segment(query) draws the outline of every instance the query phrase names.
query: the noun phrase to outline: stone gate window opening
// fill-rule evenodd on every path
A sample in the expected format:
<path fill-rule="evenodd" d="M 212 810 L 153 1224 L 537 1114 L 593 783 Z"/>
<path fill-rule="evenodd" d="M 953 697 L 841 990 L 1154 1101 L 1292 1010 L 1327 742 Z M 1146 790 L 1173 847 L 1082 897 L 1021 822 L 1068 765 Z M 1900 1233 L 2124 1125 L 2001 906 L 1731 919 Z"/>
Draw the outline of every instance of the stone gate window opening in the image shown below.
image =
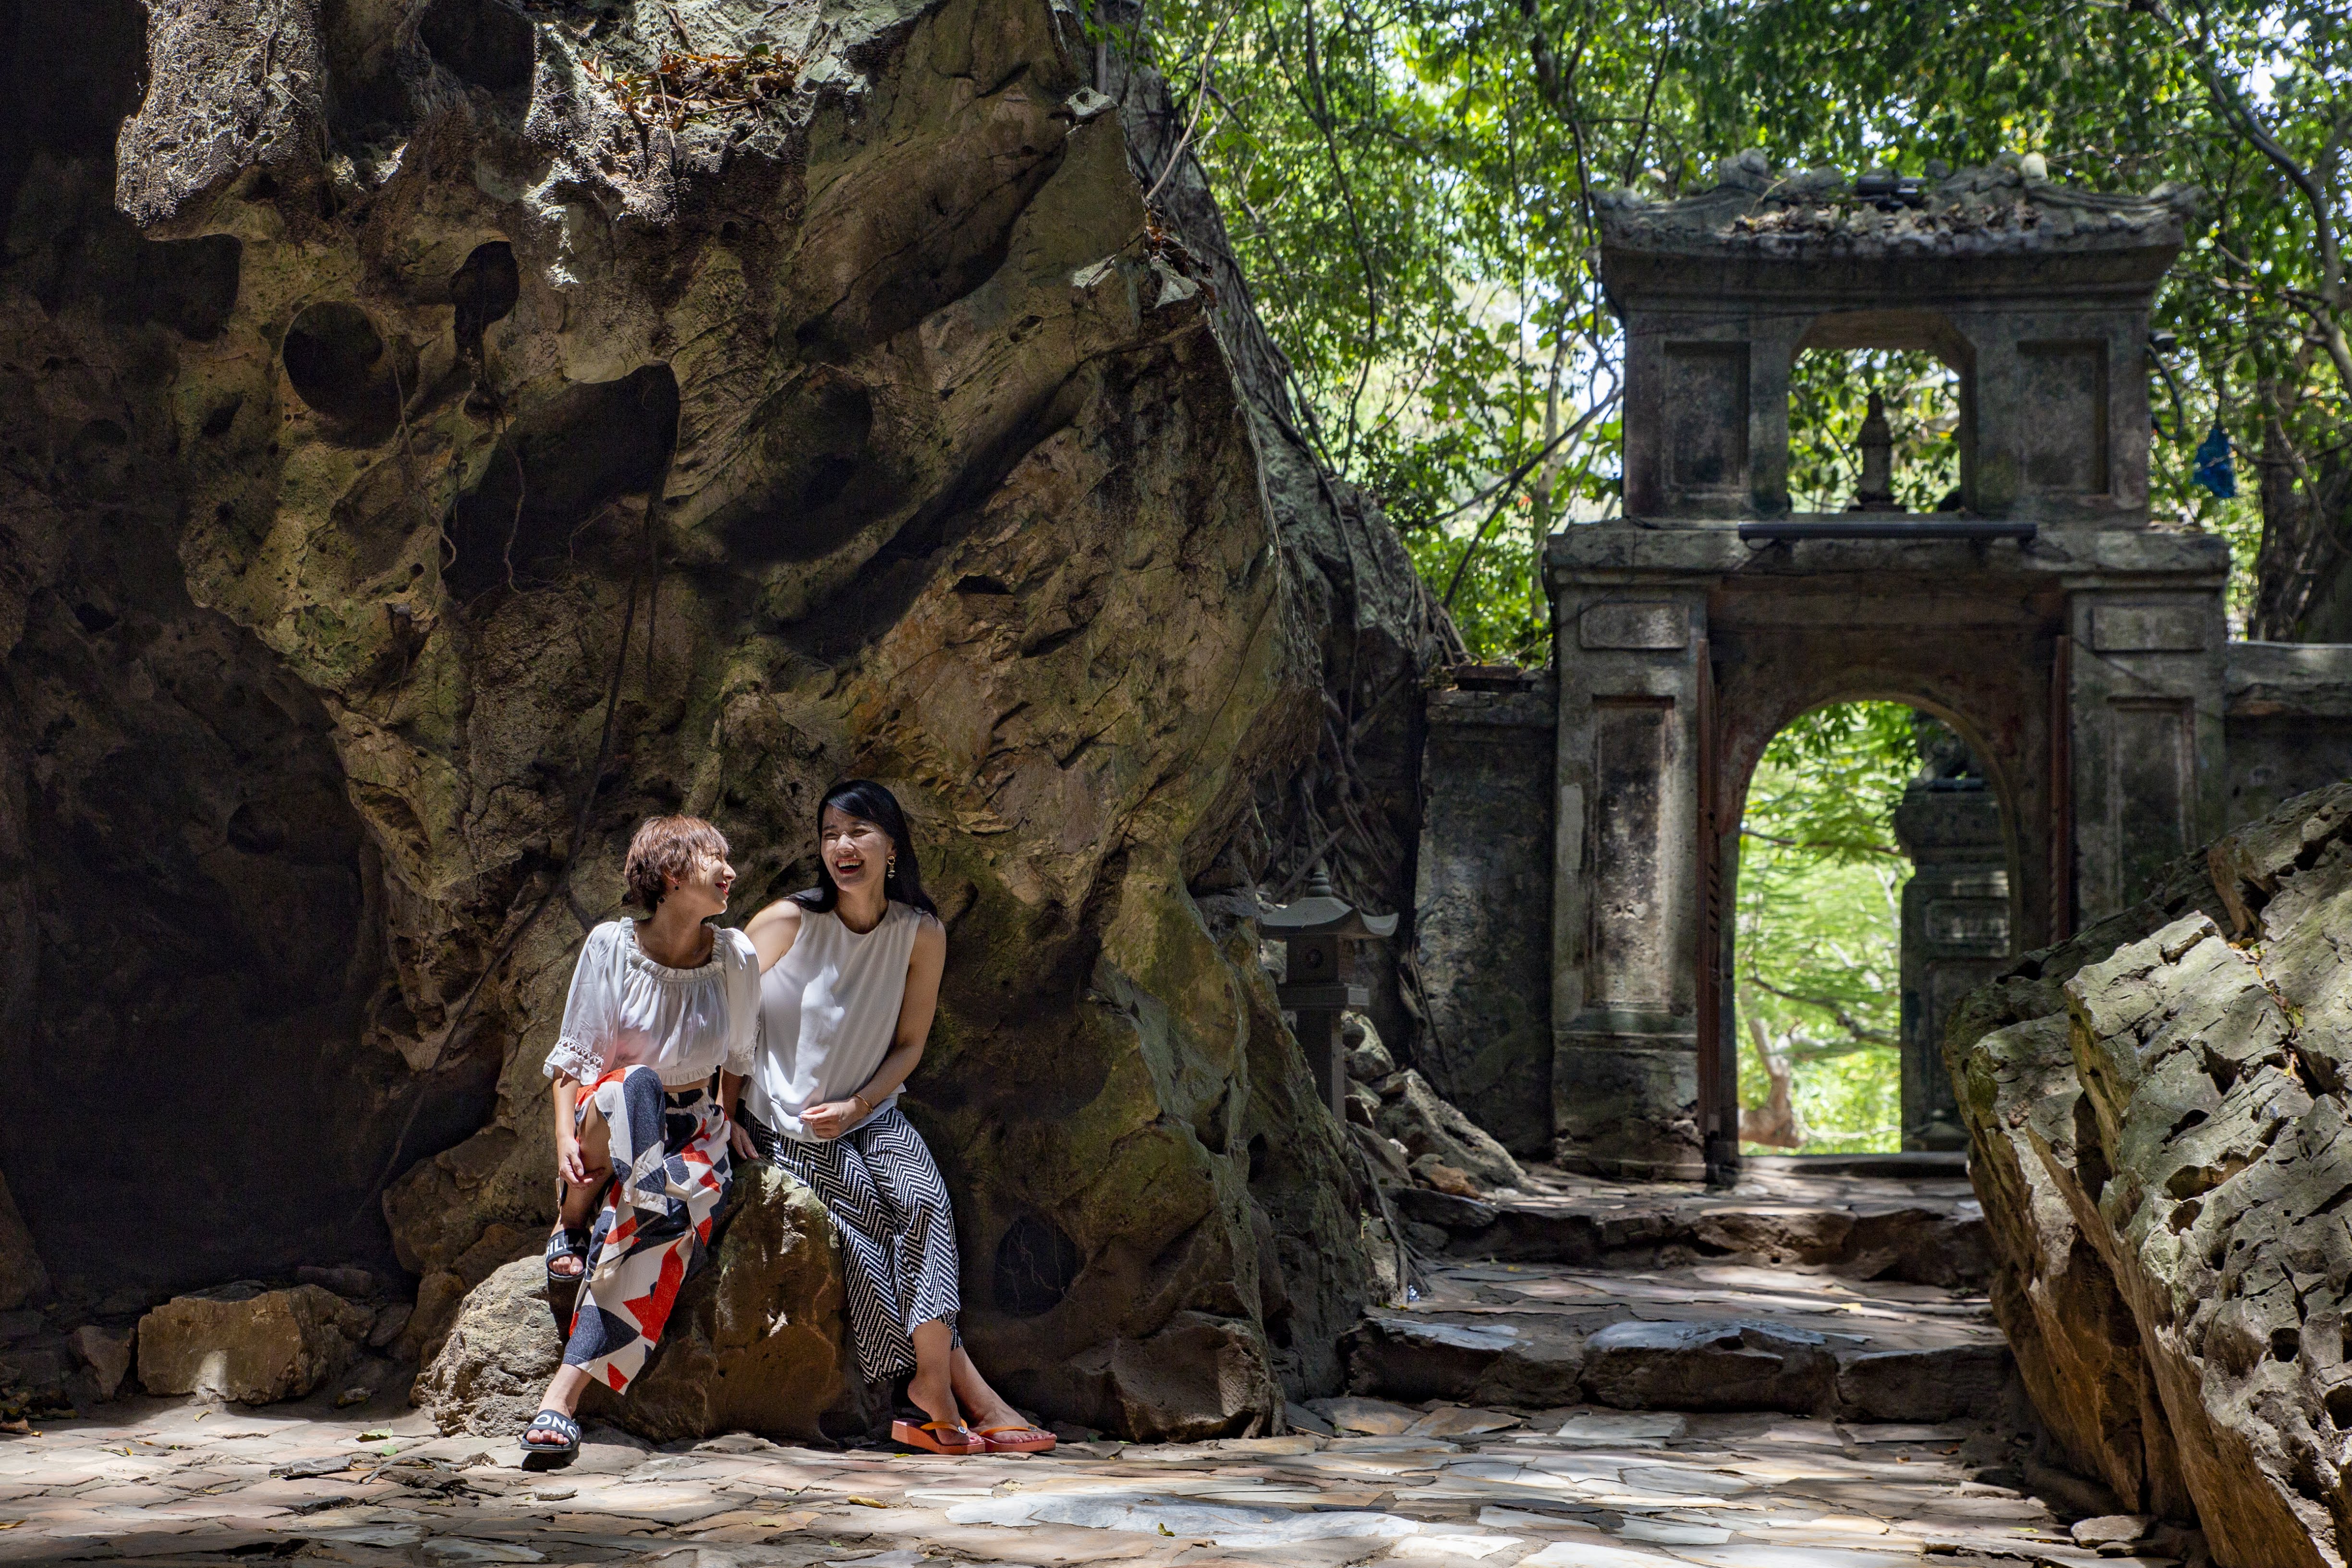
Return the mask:
<path fill-rule="evenodd" d="M 1950 1004 L 2009 955 L 2009 877 L 1999 798 L 1967 742 L 1940 718 L 1894 701 L 1839 703 L 1801 715 L 1775 735 L 1751 777 L 1740 829 L 1728 1006 L 1733 1015 L 1742 1155 L 1878 1153 L 1957 1146 L 1962 1138 L 1934 1049 Z"/>
<path fill-rule="evenodd" d="M 1912 513 L 1959 510 L 1961 504 L 1961 385 L 1959 372 L 1931 352 L 1918 350 L 1807 350 L 1796 355 L 1789 383 L 1789 497 L 1794 514 L 1840 514 L 1857 509 Z M 1888 446 L 1885 479 L 1871 472 L 1867 451 L 1882 429 Z M 1878 397 L 1881 418 L 1872 419 L 1874 392 Z"/>

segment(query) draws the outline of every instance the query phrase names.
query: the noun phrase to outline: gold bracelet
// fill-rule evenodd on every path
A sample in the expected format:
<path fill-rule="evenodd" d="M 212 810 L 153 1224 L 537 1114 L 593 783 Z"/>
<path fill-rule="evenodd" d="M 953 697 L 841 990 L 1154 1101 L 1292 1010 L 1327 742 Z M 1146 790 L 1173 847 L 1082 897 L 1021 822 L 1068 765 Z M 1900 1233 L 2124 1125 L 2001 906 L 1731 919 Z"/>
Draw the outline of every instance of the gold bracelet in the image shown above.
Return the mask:
<path fill-rule="evenodd" d="M 861 1108 L 859 1113 L 861 1118 L 871 1114 L 873 1107 L 861 1092 L 852 1095 L 852 1102 Z"/>

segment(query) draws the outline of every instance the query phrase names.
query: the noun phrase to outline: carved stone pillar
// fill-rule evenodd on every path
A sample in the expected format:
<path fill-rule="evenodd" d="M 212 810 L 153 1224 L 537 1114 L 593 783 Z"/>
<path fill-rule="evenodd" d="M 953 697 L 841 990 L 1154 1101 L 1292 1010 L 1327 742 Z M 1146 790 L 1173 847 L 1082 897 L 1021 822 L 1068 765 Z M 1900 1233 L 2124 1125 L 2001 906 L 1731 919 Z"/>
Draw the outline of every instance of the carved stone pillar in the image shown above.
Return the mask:
<path fill-rule="evenodd" d="M 1696 1180 L 1706 1172 L 1698 1119 L 1697 969 L 1700 941 L 1702 697 L 1706 655 L 1706 585 L 1599 584 L 1587 581 L 1562 586 L 1555 602 L 1560 657 L 1556 801 L 1553 998 L 1553 1124 L 1564 1164 L 1603 1175 Z"/>
<path fill-rule="evenodd" d="M 2224 685 L 2225 625 L 2221 594 L 2210 586 L 2153 580 L 2136 584 L 2117 572 L 2097 587 L 2077 590 L 2070 598 L 2071 779 L 2074 838 L 2074 901 L 2078 926 L 2126 906 L 2147 893 L 2165 867 L 2221 831 L 2227 793 Z M 2148 566 L 2215 565 L 2223 561 L 2217 540 L 2195 539 L 2214 560 L 2175 563 L 2182 543 L 2159 536 L 2101 539 L 2103 554 L 2146 553 Z M 2102 561 L 2113 573 L 2125 560 Z"/>
<path fill-rule="evenodd" d="M 1908 787 L 1893 820 L 1898 841 L 1915 867 L 1902 897 L 1900 944 L 1902 1146 L 1907 1149 L 1959 1149 L 1968 1143 L 1939 1050 L 1946 1022 L 1959 998 L 1991 978 L 2011 957 L 2013 922 L 2008 851 L 1998 796 L 1981 776 L 1918 780 Z"/>

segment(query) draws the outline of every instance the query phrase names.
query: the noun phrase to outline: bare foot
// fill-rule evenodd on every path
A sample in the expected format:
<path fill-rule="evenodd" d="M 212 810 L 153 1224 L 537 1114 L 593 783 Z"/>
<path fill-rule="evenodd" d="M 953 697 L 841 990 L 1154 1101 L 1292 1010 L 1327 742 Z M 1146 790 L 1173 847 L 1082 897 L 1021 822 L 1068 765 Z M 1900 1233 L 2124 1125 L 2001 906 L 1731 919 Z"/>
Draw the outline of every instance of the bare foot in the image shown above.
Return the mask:
<path fill-rule="evenodd" d="M 908 1399 L 925 1412 L 932 1420 L 960 1426 L 963 1423 L 950 1377 L 943 1372 L 927 1375 L 919 1371 L 910 1380 L 908 1391 Z"/>
<path fill-rule="evenodd" d="M 999 1397 L 985 1403 L 974 1403 L 970 1408 L 971 1424 L 974 1429 L 1014 1427 L 1025 1428 L 1028 1425 L 1016 1410 Z"/>
<path fill-rule="evenodd" d="M 555 1279 L 577 1280 L 584 1272 L 584 1260 L 576 1254 L 557 1250 L 548 1260 L 548 1272 Z M 561 1218 L 551 1235 L 560 1236 L 567 1228 Z"/>

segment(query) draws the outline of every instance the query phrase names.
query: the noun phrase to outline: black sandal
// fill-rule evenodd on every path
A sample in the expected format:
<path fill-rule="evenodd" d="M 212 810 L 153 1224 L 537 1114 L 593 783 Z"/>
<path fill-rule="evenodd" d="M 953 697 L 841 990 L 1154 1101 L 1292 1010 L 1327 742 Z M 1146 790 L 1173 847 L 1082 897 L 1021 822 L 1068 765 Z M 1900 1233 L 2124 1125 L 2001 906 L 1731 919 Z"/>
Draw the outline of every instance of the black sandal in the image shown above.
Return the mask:
<path fill-rule="evenodd" d="M 524 1453 L 523 1467 L 530 1469 L 556 1468 L 570 1462 L 580 1451 L 581 1427 L 574 1418 L 558 1410 L 546 1408 L 540 1411 L 520 1439 Z M 531 1433 L 552 1432 L 564 1439 L 560 1445 L 533 1442 Z"/>
<path fill-rule="evenodd" d="M 579 1289 L 586 1275 L 592 1233 L 589 1227 L 568 1228 L 559 1224 L 549 1237 L 545 1251 L 547 1283 L 547 1298 L 559 1334 L 569 1335 Z M 568 1273 L 559 1272 L 554 1264 L 562 1257 L 576 1260 L 579 1271 Z"/>

